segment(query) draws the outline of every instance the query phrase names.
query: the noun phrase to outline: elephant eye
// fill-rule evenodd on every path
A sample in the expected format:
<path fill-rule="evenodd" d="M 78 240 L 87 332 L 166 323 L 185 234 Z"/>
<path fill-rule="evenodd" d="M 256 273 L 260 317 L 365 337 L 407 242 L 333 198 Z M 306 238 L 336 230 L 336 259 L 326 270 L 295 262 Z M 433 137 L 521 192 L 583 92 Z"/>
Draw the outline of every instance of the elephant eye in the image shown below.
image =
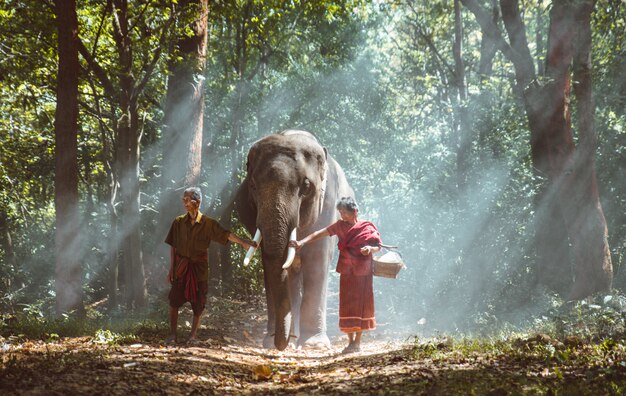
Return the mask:
<path fill-rule="evenodd" d="M 307 194 L 310 191 L 311 187 L 311 182 L 307 179 L 305 179 L 302 184 L 300 190 L 300 195 L 303 196 Z"/>

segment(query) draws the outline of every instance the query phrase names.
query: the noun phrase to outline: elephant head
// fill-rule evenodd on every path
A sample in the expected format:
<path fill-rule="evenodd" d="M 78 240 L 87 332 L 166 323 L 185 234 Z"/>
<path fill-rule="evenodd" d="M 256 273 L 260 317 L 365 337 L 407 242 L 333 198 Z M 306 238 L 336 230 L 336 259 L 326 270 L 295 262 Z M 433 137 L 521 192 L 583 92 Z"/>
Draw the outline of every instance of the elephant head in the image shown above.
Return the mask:
<path fill-rule="evenodd" d="M 247 163 L 247 175 L 240 188 L 236 204 L 240 217 L 252 234 L 259 230 L 262 237 L 262 255 L 269 316 L 268 332 L 274 330 L 274 346 L 280 350 L 287 346 L 289 341 L 291 314 L 288 280 L 289 274 L 294 269 L 283 269 L 288 253 L 287 244 L 294 229 L 306 234 L 319 218 L 324 202 L 328 166 L 326 151 L 310 133 L 301 131 L 287 131 L 279 134 L 270 135 L 256 142 L 249 151 Z"/>

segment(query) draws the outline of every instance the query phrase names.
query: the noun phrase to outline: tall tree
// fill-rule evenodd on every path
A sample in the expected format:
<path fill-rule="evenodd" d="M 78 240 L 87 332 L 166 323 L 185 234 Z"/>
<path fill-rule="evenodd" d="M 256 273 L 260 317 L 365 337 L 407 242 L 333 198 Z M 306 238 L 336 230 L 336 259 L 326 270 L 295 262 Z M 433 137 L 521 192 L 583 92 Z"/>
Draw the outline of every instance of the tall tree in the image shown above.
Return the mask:
<path fill-rule="evenodd" d="M 454 43 L 453 47 L 454 69 L 454 83 L 456 90 L 456 106 L 453 126 L 454 130 L 454 137 L 457 154 L 457 185 L 460 191 L 464 190 L 467 182 L 467 176 L 468 164 L 472 139 L 470 132 L 472 130 L 467 112 L 467 103 L 468 97 L 466 88 L 465 67 L 462 54 L 463 48 L 463 27 L 461 15 L 461 5 L 459 0 L 454 0 Z"/>
<path fill-rule="evenodd" d="M 16 271 L 17 267 L 17 262 L 7 218 L 7 213 L 4 207 L 4 201 L 3 206 L 0 210 L 0 246 L 3 252 L 3 257 L 5 265 L 10 272 Z M 11 277 L 3 276 L 2 284 L 5 290 L 9 290 L 11 286 Z"/>
<path fill-rule="evenodd" d="M 121 115 L 117 125 L 118 138 L 116 142 L 117 166 L 120 176 L 120 196 L 121 200 L 119 221 L 123 237 L 121 241 L 121 259 L 123 266 L 125 300 L 128 306 L 144 306 L 147 295 L 141 240 L 140 215 L 139 174 L 140 144 L 141 139 L 137 89 L 138 82 L 134 73 L 134 67 L 133 48 L 131 38 L 131 24 L 127 0 L 114 0 L 113 15 L 113 36 L 118 50 L 120 70 L 119 74 L 120 90 L 119 103 Z"/>
<path fill-rule="evenodd" d="M 612 279 L 612 264 L 608 241 L 608 229 L 602 208 L 597 208 L 600 202 L 595 167 L 595 154 L 597 146 L 597 133 L 595 128 L 594 103 L 592 92 L 592 62 L 591 58 L 592 46 L 591 17 L 596 0 L 586 0 L 579 3 L 574 14 L 575 33 L 573 39 L 574 48 L 573 67 L 574 92 L 576 96 L 579 142 L 574 159 L 574 175 L 581 181 L 570 182 L 565 192 L 570 198 L 567 202 L 566 211 L 575 221 L 569 225 L 570 233 L 574 234 L 575 278 L 591 280 L 591 287 L 584 282 L 576 282 L 570 297 L 579 298 L 599 288 L 610 287 Z M 584 206 L 574 204 L 580 202 Z M 598 260 L 604 256 L 605 260 Z"/>
<path fill-rule="evenodd" d="M 79 74 L 78 49 L 78 23 L 75 0 L 57 0 L 56 5 L 56 12 L 58 32 L 58 49 L 59 55 L 57 93 L 57 102 L 55 118 L 55 186 L 56 228 L 55 244 L 56 248 L 56 308 L 58 314 L 76 310 L 80 315 L 84 314 L 82 287 L 81 246 L 79 230 L 80 222 L 78 207 L 78 162 L 77 158 L 78 112 L 78 78 Z"/>
<path fill-rule="evenodd" d="M 114 161 L 112 169 L 119 184 L 110 190 L 112 194 L 117 194 L 117 231 L 115 243 L 116 248 L 112 255 L 120 257 L 120 285 L 127 307 L 139 307 L 145 305 L 147 294 L 142 249 L 140 205 L 140 170 L 141 144 L 143 123 L 140 114 L 140 102 L 160 60 L 174 15 L 170 12 L 162 16 L 164 7 L 149 3 L 137 8 L 129 8 L 128 0 L 109 0 L 103 10 L 102 20 L 110 18 L 112 22 L 112 39 L 115 44 L 117 63 L 112 70 L 105 70 L 104 66 L 107 62 L 98 63 L 97 55 L 102 52 L 98 48 L 98 36 L 93 42 L 93 47 L 90 52 L 81 42 L 78 48 L 93 72 L 107 98 L 120 113 L 113 127 L 113 152 Z M 151 52 L 145 58 L 136 48 Z M 162 25 L 156 25 L 154 21 L 162 21 Z M 110 272 L 115 273 L 115 267 Z"/>
<path fill-rule="evenodd" d="M 539 176 L 545 179 L 547 183 L 538 196 L 536 239 L 540 281 L 567 295 L 571 299 L 583 298 L 595 292 L 609 290 L 613 275 L 605 220 L 595 182 L 595 170 L 591 161 L 595 147 L 591 101 L 591 82 L 586 80 L 587 88 L 578 90 L 581 109 L 587 115 L 579 115 L 580 141 L 577 148 L 574 142 L 569 105 L 570 101 L 571 74 L 570 69 L 573 59 L 575 38 L 581 22 L 588 27 L 594 0 L 571 1 L 565 0 L 554 1 L 550 16 L 546 62 L 545 79 L 538 80 L 526 36 L 525 27 L 517 0 L 500 0 L 502 17 L 510 42 L 506 42 L 501 31 L 487 12 L 474 0 L 461 0 L 475 16 L 485 34 L 495 38 L 500 50 L 515 65 L 516 91 L 522 96 L 531 134 L 531 153 L 533 164 Z M 585 67 L 577 67 L 583 70 L 590 69 L 590 60 Z M 571 270 L 571 255 L 575 270 Z M 581 45 L 579 52 L 586 53 Z"/>
<path fill-rule="evenodd" d="M 163 131 L 163 157 L 164 197 L 160 212 L 160 234 L 164 235 L 173 218 L 181 209 L 180 200 L 182 188 L 198 184 L 200 180 L 202 153 L 205 81 L 204 73 L 206 64 L 208 7 L 208 0 L 185 0 L 179 2 L 177 15 L 178 35 L 171 56 L 166 98 Z"/>

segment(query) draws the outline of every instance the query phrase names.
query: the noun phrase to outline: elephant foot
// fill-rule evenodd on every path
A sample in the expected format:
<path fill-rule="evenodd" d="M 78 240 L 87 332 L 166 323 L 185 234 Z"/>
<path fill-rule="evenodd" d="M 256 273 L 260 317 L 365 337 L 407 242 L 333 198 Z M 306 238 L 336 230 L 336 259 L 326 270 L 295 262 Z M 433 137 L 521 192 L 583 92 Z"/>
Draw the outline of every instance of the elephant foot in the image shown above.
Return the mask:
<path fill-rule="evenodd" d="M 308 337 L 302 337 L 298 340 L 297 347 L 307 349 L 320 349 L 325 350 L 323 349 L 330 350 L 331 348 L 331 344 L 329 339 L 325 332 L 320 334 L 316 334 Z"/>
<path fill-rule="evenodd" d="M 275 348 L 275 342 L 274 335 L 272 335 L 266 334 L 263 339 L 262 344 L 263 348 L 267 349 L 271 349 Z M 292 335 L 290 338 L 288 345 L 295 349 L 297 346 L 296 342 L 297 338 L 296 337 Z"/>
<path fill-rule="evenodd" d="M 272 335 L 266 334 L 263 339 L 262 346 L 263 344 L 263 348 L 268 349 L 270 349 L 275 347 L 274 342 L 274 336 Z"/>

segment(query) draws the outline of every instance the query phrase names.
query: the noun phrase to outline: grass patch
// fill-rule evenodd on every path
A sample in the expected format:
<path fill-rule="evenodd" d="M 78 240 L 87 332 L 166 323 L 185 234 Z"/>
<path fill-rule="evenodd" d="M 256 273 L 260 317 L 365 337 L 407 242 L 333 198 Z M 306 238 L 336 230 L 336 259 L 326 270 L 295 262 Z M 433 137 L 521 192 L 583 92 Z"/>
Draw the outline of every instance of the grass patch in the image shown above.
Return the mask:
<path fill-rule="evenodd" d="M 4 338 L 18 342 L 26 340 L 39 340 L 47 342 L 56 342 L 65 337 L 93 337 L 95 342 L 111 344 L 131 342 L 139 338 L 161 336 L 167 333 L 168 325 L 164 319 L 168 317 L 159 309 L 142 313 L 127 312 L 120 310 L 106 314 L 100 311 L 88 310 L 86 317 L 81 318 L 71 314 L 65 314 L 57 317 L 45 313 L 41 306 L 35 305 L 27 305 L 20 313 L 0 315 L 0 335 Z"/>

